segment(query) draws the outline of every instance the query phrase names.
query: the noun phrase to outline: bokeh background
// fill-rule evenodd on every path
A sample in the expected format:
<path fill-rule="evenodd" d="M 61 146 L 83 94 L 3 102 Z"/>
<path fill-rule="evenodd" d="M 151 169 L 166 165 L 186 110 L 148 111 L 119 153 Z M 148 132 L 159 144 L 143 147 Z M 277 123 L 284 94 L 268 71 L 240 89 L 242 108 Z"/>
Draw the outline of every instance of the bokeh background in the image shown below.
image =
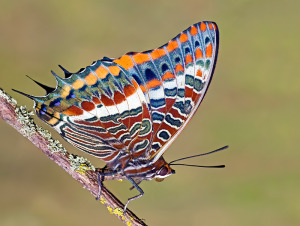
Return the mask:
<path fill-rule="evenodd" d="M 299 50 L 300 30 L 299 1 L 257 0 L 212 0 L 208 1 L 190 0 L 157 0 L 147 1 L 119 0 L 102 1 L 96 0 L 76 1 L 0 0 L 0 86 L 15 97 L 20 104 L 32 107 L 32 101 L 12 92 L 13 88 L 35 95 L 43 95 L 44 91 L 27 78 L 26 73 L 42 83 L 55 86 L 55 80 L 50 73 L 51 68 L 60 73 L 56 65 L 61 64 L 71 71 L 76 71 L 105 56 L 118 57 L 129 51 L 141 51 L 155 48 L 165 43 L 192 24 L 204 20 L 216 21 L 220 30 L 220 48 L 218 62 L 213 80 L 204 101 L 192 121 L 164 155 L 168 162 L 177 158 L 209 151 L 228 144 L 230 149 L 216 154 L 192 160 L 188 163 L 207 164 L 226 164 L 226 169 L 201 169 L 176 166 L 176 174 L 159 183 L 154 181 L 141 183 L 145 193 L 144 197 L 129 204 L 130 208 L 150 225 L 284 225 L 300 225 L 300 151 L 299 130 L 300 101 Z M 2 120 L 0 120 L 0 226 L 27 225 L 121 225 L 117 218 L 112 215 L 75 181 Z M 138 192 L 128 190 L 130 183 L 113 181 L 105 183 L 123 202 Z M 95 166 L 104 166 L 103 162 L 89 156 Z M 66 148 L 72 153 L 83 154 L 64 142 Z"/>

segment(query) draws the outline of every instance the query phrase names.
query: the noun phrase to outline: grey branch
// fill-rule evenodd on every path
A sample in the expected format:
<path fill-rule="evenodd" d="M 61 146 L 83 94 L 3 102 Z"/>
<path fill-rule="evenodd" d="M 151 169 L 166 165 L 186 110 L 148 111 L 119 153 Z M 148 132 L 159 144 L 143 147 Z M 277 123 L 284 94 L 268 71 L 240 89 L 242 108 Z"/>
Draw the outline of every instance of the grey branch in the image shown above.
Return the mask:
<path fill-rule="evenodd" d="M 34 113 L 28 112 L 24 106 L 17 106 L 17 102 L 0 88 L 0 117 L 24 136 L 28 139 L 41 151 L 62 168 L 94 196 L 97 197 L 99 189 L 95 169 L 87 159 L 68 153 L 57 140 L 53 140 L 49 132 L 36 125 L 31 117 Z M 124 215 L 123 211 L 124 205 L 103 185 L 101 192 L 100 202 L 106 206 L 110 213 L 115 214 L 124 224 L 131 225 L 146 225 L 143 221 L 136 216 L 133 212 L 128 209 Z M 105 177 L 105 180 L 118 179 L 116 180 L 125 179 L 118 175 L 117 175 L 115 176 L 109 176 Z"/>

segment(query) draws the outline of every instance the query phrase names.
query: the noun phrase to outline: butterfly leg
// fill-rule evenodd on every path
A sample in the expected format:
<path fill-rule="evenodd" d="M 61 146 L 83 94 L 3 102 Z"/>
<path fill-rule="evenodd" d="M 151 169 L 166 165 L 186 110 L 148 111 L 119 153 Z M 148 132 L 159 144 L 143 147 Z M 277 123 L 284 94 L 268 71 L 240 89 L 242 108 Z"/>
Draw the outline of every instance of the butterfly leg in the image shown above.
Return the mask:
<path fill-rule="evenodd" d="M 135 180 L 136 184 L 138 185 L 144 180 L 137 180 L 139 181 Z M 131 190 L 132 190 L 136 187 L 133 186 L 128 189 Z"/>
<path fill-rule="evenodd" d="M 143 191 L 138 185 L 132 178 L 127 176 L 127 178 L 132 184 L 140 193 L 140 194 L 131 198 L 129 198 L 124 208 L 123 212 L 125 215 L 127 207 L 130 201 L 135 200 L 143 196 L 144 192 Z"/>
<path fill-rule="evenodd" d="M 105 175 L 106 176 L 111 176 L 117 173 L 115 172 L 102 172 L 98 170 L 97 173 L 97 178 L 99 187 L 99 191 L 97 196 L 96 199 L 97 200 L 101 199 L 100 198 L 102 187 Z"/>

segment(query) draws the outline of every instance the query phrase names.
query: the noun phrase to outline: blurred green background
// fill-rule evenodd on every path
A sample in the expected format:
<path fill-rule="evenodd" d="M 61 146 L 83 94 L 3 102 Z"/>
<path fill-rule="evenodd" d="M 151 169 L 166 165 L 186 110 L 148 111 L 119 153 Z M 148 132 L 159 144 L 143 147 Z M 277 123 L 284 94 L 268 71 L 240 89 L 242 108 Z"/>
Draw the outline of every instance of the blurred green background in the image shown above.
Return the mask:
<path fill-rule="evenodd" d="M 216 21 L 220 30 L 220 46 L 218 63 L 212 83 L 204 101 L 192 121 L 164 155 L 168 162 L 177 158 L 209 151 L 228 144 L 231 149 L 188 162 L 200 164 L 226 164 L 226 169 L 204 169 L 176 167 L 176 174 L 159 183 L 153 181 L 140 184 L 145 192 L 144 197 L 131 203 L 129 207 L 150 225 L 300 225 L 300 163 L 299 120 L 300 105 L 299 46 L 300 30 L 299 1 L 253 0 L 215 0 L 205 1 L 187 0 L 183 1 L 173 0 L 132 1 L 127 0 L 45 1 L 30 0 L 26 1 L 0 0 L 0 86 L 17 99 L 20 104 L 32 107 L 32 101 L 12 92 L 13 88 L 35 95 L 43 95 L 44 91 L 27 78 L 26 73 L 42 83 L 55 86 L 55 81 L 50 73 L 51 69 L 62 74 L 58 69 L 58 63 L 74 72 L 105 56 L 118 57 L 129 51 L 141 51 L 155 48 L 165 43 L 192 24 L 204 20 Z M 2 120 L 0 120 L 0 140 L 1 144 L 0 161 L 0 226 L 28 225 L 121 225 L 117 218 L 112 215 L 75 181 Z M 105 183 L 123 202 L 138 192 L 128 190 L 130 183 L 113 181 Z M 95 166 L 104 166 L 103 162 L 89 156 Z M 84 155 L 69 145 L 64 145 L 70 152 Z M 36 120 L 43 128 L 50 128 Z"/>

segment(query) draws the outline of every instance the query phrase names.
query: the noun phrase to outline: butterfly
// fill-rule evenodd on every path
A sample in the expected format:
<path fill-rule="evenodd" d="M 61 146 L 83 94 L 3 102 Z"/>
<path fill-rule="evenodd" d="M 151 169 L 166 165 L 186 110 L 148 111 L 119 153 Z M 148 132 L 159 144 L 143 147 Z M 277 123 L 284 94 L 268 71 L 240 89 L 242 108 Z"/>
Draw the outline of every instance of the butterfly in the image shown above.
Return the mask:
<path fill-rule="evenodd" d="M 141 194 L 128 200 L 125 209 L 130 201 L 143 196 L 143 191 L 138 185 L 141 181 L 154 179 L 159 181 L 176 172 L 169 166 L 176 161 L 167 164 L 162 155 L 185 127 L 197 110 L 205 95 L 212 78 L 218 55 L 219 33 L 215 22 L 199 22 L 189 27 L 167 43 L 158 48 L 142 52 L 129 52 L 116 59 L 105 57 L 82 69 L 75 73 L 71 73 L 59 65 L 65 75 L 65 79 L 52 72 L 58 84 L 55 89 L 36 82 L 46 90 L 47 94 L 41 97 L 27 96 L 34 100 L 36 113 L 40 119 L 52 127 L 67 141 L 79 149 L 106 162 L 105 171 L 98 171 L 100 176 L 119 174 L 126 177 Z M 99 178 L 99 187 L 102 182 Z"/>

